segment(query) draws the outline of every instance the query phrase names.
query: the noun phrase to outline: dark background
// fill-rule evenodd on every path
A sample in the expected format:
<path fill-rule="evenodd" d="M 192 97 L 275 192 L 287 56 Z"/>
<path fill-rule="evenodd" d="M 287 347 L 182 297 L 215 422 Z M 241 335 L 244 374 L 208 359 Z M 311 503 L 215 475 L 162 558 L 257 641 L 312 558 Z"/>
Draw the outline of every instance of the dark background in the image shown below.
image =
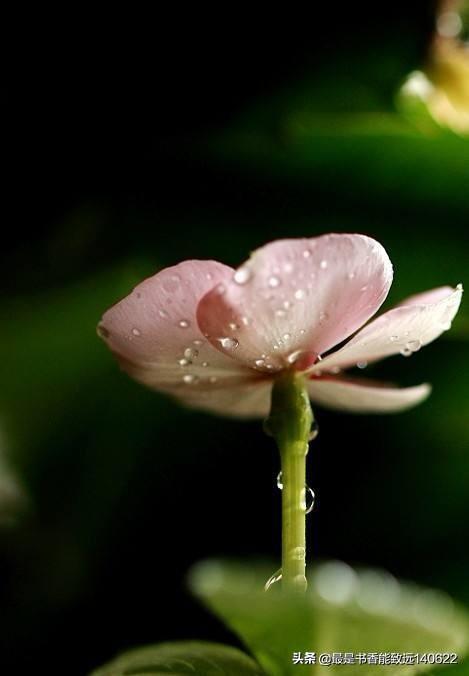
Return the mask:
<path fill-rule="evenodd" d="M 19 45 L 8 53 L 2 92 L 3 233 L 0 320 L 1 369 L 0 416 L 0 634 L 4 641 L 0 661 L 5 673 L 29 673 L 34 666 L 50 674 L 83 674 L 129 646 L 187 637 L 237 642 L 185 592 L 184 577 L 192 562 L 212 556 L 279 559 L 279 496 L 274 481 L 279 468 L 275 448 L 258 423 L 240 423 L 187 411 L 128 380 L 94 334 L 101 313 L 147 274 L 186 258 L 214 258 L 236 266 L 257 246 L 281 236 L 311 236 L 331 231 L 364 232 L 384 243 L 396 268 L 390 302 L 434 286 L 464 282 L 468 271 L 469 141 L 445 130 L 428 136 L 396 112 L 395 95 L 406 74 L 424 64 L 433 25 L 433 4 L 396 2 L 388 6 L 349 5 L 288 10 L 289 16 L 258 16 L 233 8 L 208 17 L 177 15 L 82 30 L 71 20 L 57 38 Z M 321 434 L 311 447 L 309 474 L 319 502 L 309 520 L 310 558 L 329 557 L 384 567 L 396 575 L 440 587 L 469 604 L 469 532 L 468 311 L 463 307 L 452 331 L 411 359 L 395 358 L 368 370 L 406 385 L 431 380 L 435 392 L 425 405 L 398 416 L 351 416 L 317 410 Z"/>

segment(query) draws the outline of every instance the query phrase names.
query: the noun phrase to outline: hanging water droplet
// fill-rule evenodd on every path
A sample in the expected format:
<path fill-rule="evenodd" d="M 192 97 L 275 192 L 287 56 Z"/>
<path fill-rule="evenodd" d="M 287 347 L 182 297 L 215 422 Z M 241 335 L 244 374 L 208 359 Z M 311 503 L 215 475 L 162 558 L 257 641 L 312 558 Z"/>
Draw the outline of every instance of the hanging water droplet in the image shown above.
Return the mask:
<path fill-rule="evenodd" d="M 234 274 L 234 280 L 237 284 L 242 285 L 247 283 L 251 278 L 252 274 L 250 269 L 246 266 L 245 266 L 238 269 Z"/>
<path fill-rule="evenodd" d="M 298 360 L 302 353 L 302 351 L 301 350 L 297 350 L 287 355 L 286 359 L 289 364 L 293 364 Z"/>
<path fill-rule="evenodd" d="M 308 486 L 306 484 L 305 489 L 305 513 L 306 515 L 312 512 L 313 508 L 314 508 L 315 498 L 315 494 L 313 490 Z"/>
<path fill-rule="evenodd" d="M 364 369 L 368 366 L 368 362 L 364 361 L 359 361 L 361 362 L 357 362 L 356 366 L 360 369 Z"/>
<path fill-rule="evenodd" d="M 237 348 L 239 344 L 239 341 L 234 338 L 228 337 L 220 337 L 222 338 L 217 338 L 217 340 L 224 349 L 232 350 Z"/>
<path fill-rule="evenodd" d="M 391 335 L 390 337 L 390 341 L 392 342 L 396 342 L 399 338 L 399 336 L 397 335 Z"/>
<path fill-rule="evenodd" d="M 196 376 L 192 374 L 185 374 L 182 379 L 183 379 L 183 382 L 187 384 L 194 384 L 198 382 L 199 378 Z"/>
<path fill-rule="evenodd" d="M 304 298 L 305 296 L 305 292 L 301 289 L 299 289 L 295 291 L 294 296 L 296 299 L 300 300 Z"/>
<path fill-rule="evenodd" d="M 308 438 L 308 442 L 313 440 L 318 436 L 319 430 L 319 426 L 317 422 L 313 420 L 310 430 Z"/>
<path fill-rule="evenodd" d="M 265 365 L 265 360 L 263 359 L 258 359 L 255 361 L 255 365 L 258 367 L 261 367 Z"/>
<path fill-rule="evenodd" d="M 192 359 L 197 357 L 199 354 L 199 352 L 195 349 L 189 347 L 184 350 L 184 357 L 188 359 Z"/>
<path fill-rule="evenodd" d="M 185 319 L 181 319 L 178 323 L 178 325 L 179 327 L 184 329 L 189 327 L 190 326 L 190 322 L 189 321 Z"/>
<path fill-rule="evenodd" d="M 277 487 L 281 490 L 283 489 L 282 475 L 282 471 L 280 471 L 277 477 L 276 482 Z"/>
<path fill-rule="evenodd" d="M 400 354 L 403 356 L 408 357 L 412 355 L 412 350 L 406 346 L 405 346 L 400 350 Z"/>
<path fill-rule="evenodd" d="M 415 352 L 419 350 L 421 346 L 421 341 L 419 340 L 411 340 L 413 341 L 409 341 L 406 345 L 406 349 L 407 348 L 413 352 Z"/>
<path fill-rule="evenodd" d="M 183 367 L 185 367 L 192 363 L 189 359 L 185 358 L 182 358 L 178 360 L 179 365 Z"/>
<path fill-rule="evenodd" d="M 458 283 L 456 287 L 457 290 L 463 290 L 463 286 L 462 283 Z"/>
<path fill-rule="evenodd" d="M 267 581 L 264 586 L 264 591 L 268 591 L 273 585 L 279 582 L 282 578 L 282 570 L 281 568 L 275 572 Z"/>
<path fill-rule="evenodd" d="M 104 339 L 108 338 L 110 335 L 110 333 L 108 329 L 103 326 L 105 325 L 99 324 L 97 327 L 97 332 L 98 336 Z"/>
<path fill-rule="evenodd" d="M 279 278 L 277 276 L 273 275 L 274 276 L 269 277 L 268 282 L 269 287 L 274 288 L 278 287 L 280 284 L 281 283 Z"/>
<path fill-rule="evenodd" d="M 326 269 L 328 266 L 328 261 L 324 259 L 320 261 L 320 268 L 322 269 Z"/>

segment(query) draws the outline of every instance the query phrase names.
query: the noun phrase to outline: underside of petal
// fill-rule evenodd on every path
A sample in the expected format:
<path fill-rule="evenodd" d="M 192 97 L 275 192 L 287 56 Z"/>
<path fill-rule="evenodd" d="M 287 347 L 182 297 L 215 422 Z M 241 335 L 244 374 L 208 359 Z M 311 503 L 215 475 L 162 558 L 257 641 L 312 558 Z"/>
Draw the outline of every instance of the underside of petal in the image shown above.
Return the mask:
<path fill-rule="evenodd" d="M 243 383 L 237 384 L 233 383 L 228 387 L 210 391 L 195 391 L 186 390 L 183 397 L 178 397 L 183 404 L 191 408 L 202 410 L 216 415 L 241 419 L 253 419 L 266 418 L 270 410 L 272 381 L 265 379 L 247 384 Z"/>
<path fill-rule="evenodd" d="M 328 355 L 319 363 L 309 369 L 312 374 L 340 368 L 346 368 L 361 362 L 370 362 L 399 353 L 408 356 L 433 340 L 450 328 L 452 321 L 458 310 L 462 296 L 462 288 L 444 287 L 412 297 L 399 306 L 389 311 L 372 321 L 339 350 Z"/>
<path fill-rule="evenodd" d="M 200 302 L 197 315 L 200 328 L 215 347 L 236 360 L 262 372 L 274 372 L 291 364 L 300 357 L 304 363 L 314 362 L 317 355 L 327 350 L 349 336 L 375 313 L 387 295 L 392 279 L 392 267 L 384 248 L 373 239 L 362 235 L 344 234 L 332 234 L 310 239 L 279 240 L 262 247 L 221 286 L 209 292 Z"/>
<path fill-rule="evenodd" d="M 349 380 L 337 378 L 320 378 L 308 380 L 308 390 L 311 400 L 323 407 L 357 413 L 390 413 L 403 411 L 420 403 L 429 396 L 431 389 L 430 385 L 426 384 L 405 388 L 390 387 L 368 382 L 364 380 Z"/>
<path fill-rule="evenodd" d="M 210 289 L 232 277 L 233 269 L 213 261 L 199 261 L 193 260 L 165 269 L 138 285 L 130 294 L 107 311 L 100 322 L 98 332 L 118 358 L 123 369 L 136 379 L 154 389 L 175 393 L 179 397 L 188 389 L 216 389 L 225 383 L 250 381 L 256 374 L 214 348 L 201 332 L 196 319 L 196 309 L 201 297 Z"/>

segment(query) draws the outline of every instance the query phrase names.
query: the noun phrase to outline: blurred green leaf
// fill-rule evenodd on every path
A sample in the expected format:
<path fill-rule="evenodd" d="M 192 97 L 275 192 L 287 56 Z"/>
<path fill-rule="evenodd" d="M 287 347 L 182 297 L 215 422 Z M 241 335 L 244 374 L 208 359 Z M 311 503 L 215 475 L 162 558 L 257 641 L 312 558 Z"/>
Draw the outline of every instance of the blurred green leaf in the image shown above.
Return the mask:
<path fill-rule="evenodd" d="M 455 652 L 462 656 L 469 645 L 469 616 L 444 593 L 399 582 L 387 572 L 367 569 L 356 571 L 342 562 L 326 562 L 315 567 L 310 577 L 308 592 L 304 595 L 280 593 L 278 584 L 265 592 L 262 587 L 272 571 L 264 565 L 243 565 L 209 560 L 193 568 L 189 581 L 192 591 L 240 636 L 268 673 L 276 675 L 300 673 L 315 673 L 319 665 L 295 665 L 292 661 L 293 652 L 353 652 L 397 652 L 402 653 Z M 368 676 L 382 670 L 382 665 L 348 665 L 347 674 Z M 421 664 L 416 666 L 406 665 L 406 673 L 434 667 Z M 388 673 L 399 673 L 403 665 L 388 666 Z M 330 674 L 342 668 L 330 666 Z"/>
<path fill-rule="evenodd" d="M 222 674 L 226 676 L 260 676 L 264 673 L 258 665 L 249 657 L 235 648 L 218 644 L 205 642 L 175 642 L 135 649 L 120 656 L 104 667 L 94 672 L 94 676 L 139 676 L 145 674 L 156 676 L 164 674 L 172 674 L 176 676 L 186 674 L 209 676 Z"/>

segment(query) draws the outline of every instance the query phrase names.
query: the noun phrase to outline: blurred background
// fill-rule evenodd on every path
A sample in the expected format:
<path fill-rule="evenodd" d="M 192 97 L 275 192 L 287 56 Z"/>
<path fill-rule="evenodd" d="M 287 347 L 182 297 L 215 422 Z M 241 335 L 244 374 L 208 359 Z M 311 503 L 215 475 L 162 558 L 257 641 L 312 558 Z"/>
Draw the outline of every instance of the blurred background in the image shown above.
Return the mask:
<path fill-rule="evenodd" d="M 397 1 L 378 10 L 364 4 L 320 6 L 307 18 L 300 9 L 260 16 L 230 7 L 212 15 L 163 15 L 99 27 L 88 16 L 64 17 L 61 35 L 18 45 L 9 52 L 2 86 L 2 135 L 4 242 L 1 248 L 0 533 L 0 634 L 4 641 L 0 661 L 5 673 L 28 673 L 32 667 L 47 667 L 47 674 L 81 675 L 130 646 L 171 639 L 200 638 L 237 643 L 222 625 L 189 597 L 183 580 L 190 565 L 205 557 L 226 556 L 280 560 L 280 497 L 275 480 L 279 467 L 276 448 L 259 423 L 234 422 L 183 409 L 123 376 L 94 331 L 101 314 L 142 278 L 186 258 L 215 258 L 236 267 L 257 246 L 273 239 L 344 231 L 370 234 L 384 244 L 395 266 L 395 282 L 385 308 L 408 295 L 444 284 L 468 283 L 469 171 L 469 93 L 464 8 L 451 3 Z M 366 371 L 404 385 L 432 381 L 435 390 L 425 405 L 397 416 L 355 416 L 316 410 L 321 433 L 310 449 L 308 473 L 318 504 L 309 519 L 310 559 L 333 558 L 387 568 L 395 575 L 442 588 L 469 605 L 469 400 L 468 393 L 469 311 L 465 302 L 450 332 L 409 359 L 395 357 Z"/>

